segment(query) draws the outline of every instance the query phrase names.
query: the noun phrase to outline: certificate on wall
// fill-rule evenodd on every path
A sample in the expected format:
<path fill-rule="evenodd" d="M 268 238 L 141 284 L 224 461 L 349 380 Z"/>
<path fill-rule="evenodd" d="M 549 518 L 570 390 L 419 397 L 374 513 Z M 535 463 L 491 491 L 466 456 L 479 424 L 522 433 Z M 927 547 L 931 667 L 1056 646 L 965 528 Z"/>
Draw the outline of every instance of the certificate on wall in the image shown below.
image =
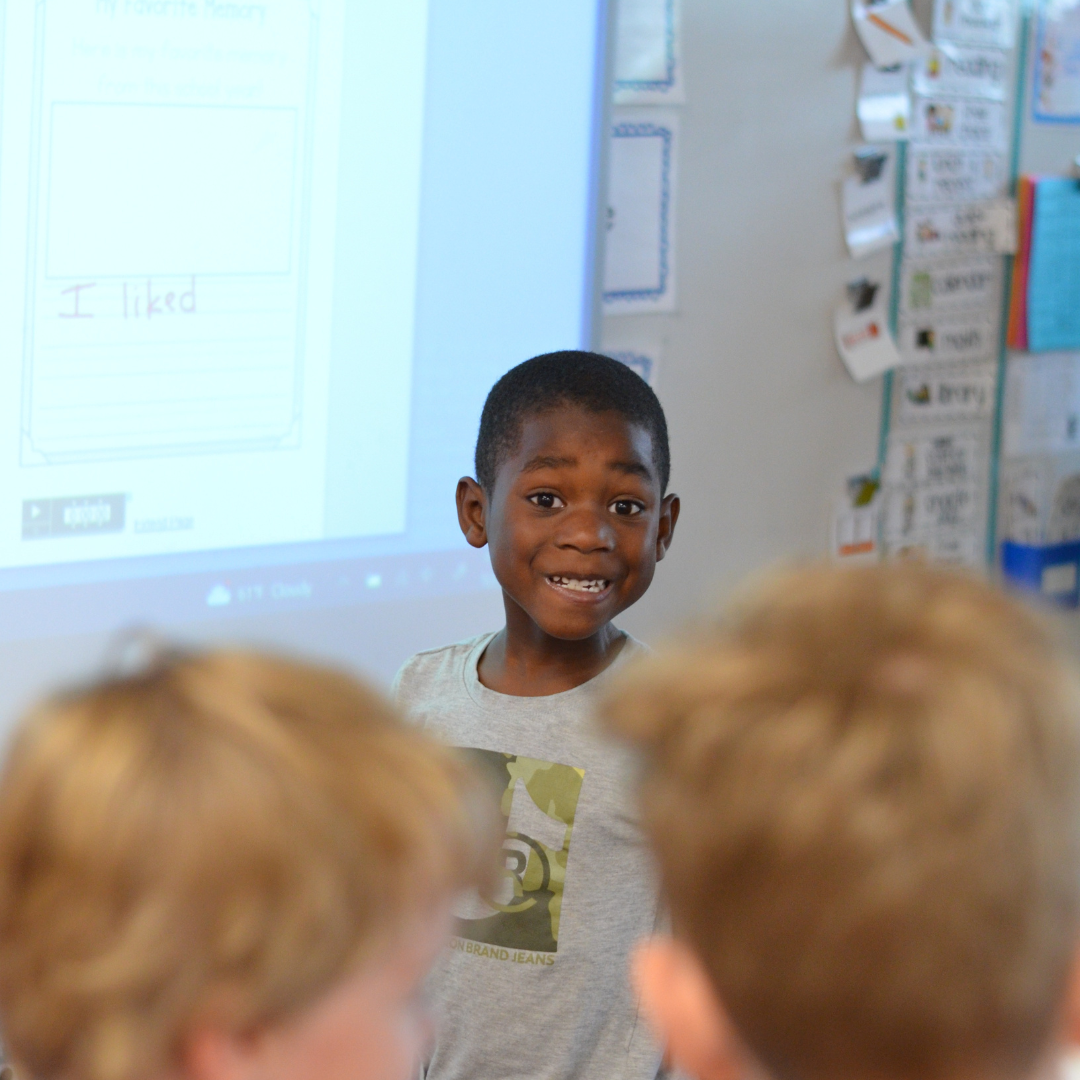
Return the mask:
<path fill-rule="evenodd" d="M 1080 124 L 1080 2 L 1076 0 L 1040 0 L 1037 19 L 1033 103 L 1033 117 L 1036 122 L 1067 124 Z"/>
<path fill-rule="evenodd" d="M 681 0 L 622 0 L 618 3 L 615 60 L 614 103 L 621 105 L 660 104 L 681 104 L 684 100 L 681 66 L 680 14 Z"/>
<path fill-rule="evenodd" d="M 611 134 L 603 300 L 605 314 L 618 314 L 673 311 L 675 306 L 675 215 L 677 119 L 670 113 L 653 109 L 622 113 Z"/>

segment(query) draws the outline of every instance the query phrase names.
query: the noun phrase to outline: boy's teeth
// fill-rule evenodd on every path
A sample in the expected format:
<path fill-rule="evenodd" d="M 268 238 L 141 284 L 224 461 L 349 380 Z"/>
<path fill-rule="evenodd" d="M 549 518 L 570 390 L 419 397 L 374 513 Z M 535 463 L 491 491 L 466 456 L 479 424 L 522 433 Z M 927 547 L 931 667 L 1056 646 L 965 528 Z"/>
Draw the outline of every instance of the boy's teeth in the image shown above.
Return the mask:
<path fill-rule="evenodd" d="M 606 579 L 584 579 L 570 578 L 554 575 L 550 579 L 553 583 L 569 589 L 580 591 L 599 592 L 606 588 L 608 583 Z"/>

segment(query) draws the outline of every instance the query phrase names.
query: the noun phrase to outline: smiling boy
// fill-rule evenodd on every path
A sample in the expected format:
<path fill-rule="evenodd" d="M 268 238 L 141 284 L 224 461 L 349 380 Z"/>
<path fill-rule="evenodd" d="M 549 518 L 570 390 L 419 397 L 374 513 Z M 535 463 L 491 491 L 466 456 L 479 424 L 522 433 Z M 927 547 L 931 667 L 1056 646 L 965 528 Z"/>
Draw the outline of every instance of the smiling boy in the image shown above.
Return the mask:
<path fill-rule="evenodd" d="M 457 935 L 432 984 L 442 1023 L 427 1071 L 428 1080 L 503 1080 L 512 1077 L 652 1079 L 661 1057 L 639 1016 L 626 976 L 631 950 L 657 923 L 657 897 L 653 870 L 631 807 L 632 756 L 595 734 L 590 717 L 596 693 L 642 646 L 612 624 L 615 618 L 644 594 L 670 543 L 679 512 L 678 496 L 666 493 L 670 464 L 666 424 L 657 396 L 639 376 L 617 361 L 591 353 L 561 352 L 534 358 L 508 372 L 493 388 L 484 406 L 476 450 L 476 479 L 462 478 L 456 491 L 460 525 L 470 545 L 489 548 L 493 571 L 503 591 L 507 625 L 499 632 L 415 656 L 400 671 L 395 686 L 399 703 L 424 726 L 455 746 L 468 748 L 493 777 L 506 821 L 504 876 L 494 896 L 474 895 L 459 906 Z"/>

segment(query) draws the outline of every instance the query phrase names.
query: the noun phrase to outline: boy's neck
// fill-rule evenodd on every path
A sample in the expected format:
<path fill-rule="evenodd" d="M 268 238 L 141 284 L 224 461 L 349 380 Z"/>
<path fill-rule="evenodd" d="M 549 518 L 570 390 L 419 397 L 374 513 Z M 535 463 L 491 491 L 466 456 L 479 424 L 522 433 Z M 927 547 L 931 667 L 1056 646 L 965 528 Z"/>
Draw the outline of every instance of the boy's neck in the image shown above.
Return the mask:
<path fill-rule="evenodd" d="M 578 640 L 558 639 L 544 632 L 522 608 L 506 596 L 506 627 L 493 638 L 480 658 L 478 676 L 482 685 L 494 691 L 512 696 L 533 697 L 548 696 L 576 688 L 600 674 L 616 659 L 627 637 L 609 622 L 589 638 Z"/>

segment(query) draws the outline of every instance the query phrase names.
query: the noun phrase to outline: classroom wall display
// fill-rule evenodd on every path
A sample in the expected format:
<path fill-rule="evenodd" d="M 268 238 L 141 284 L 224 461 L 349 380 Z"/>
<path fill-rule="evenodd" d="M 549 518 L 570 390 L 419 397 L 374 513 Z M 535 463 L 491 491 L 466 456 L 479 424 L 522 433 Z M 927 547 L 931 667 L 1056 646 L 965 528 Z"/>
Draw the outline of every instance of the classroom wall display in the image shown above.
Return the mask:
<path fill-rule="evenodd" d="M 676 309 L 677 247 L 676 218 L 678 158 L 678 111 L 653 107 L 678 105 L 684 101 L 681 61 L 681 0 L 619 0 L 616 10 L 613 104 L 608 163 L 608 196 L 602 302 L 604 315 L 671 313 Z"/>
<path fill-rule="evenodd" d="M 935 0 L 932 49 L 909 64 L 910 128 L 901 151 L 896 200 L 902 235 L 895 247 L 892 314 L 900 365 L 885 377 L 882 435 L 875 481 L 880 550 L 884 557 L 919 552 L 933 559 L 979 567 L 997 563 L 1005 577 L 1066 607 L 1080 607 L 1080 181 L 1066 174 L 1076 153 L 1075 136 L 1053 142 L 1047 126 L 1080 124 L 1080 0 Z M 1030 156 L 1049 173 L 1019 176 L 1025 135 L 1034 146 Z"/>
<path fill-rule="evenodd" d="M 1007 258 L 1015 247 L 1015 205 L 1012 198 L 1014 128 L 1021 14 L 1012 0 L 936 0 L 931 45 L 910 59 L 904 71 L 912 102 L 910 128 L 896 179 L 901 237 L 894 249 L 894 280 L 891 315 L 901 366 L 885 378 L 881 447 L 878 466 L 881 552 L 886 557 L 919 552 L 938 560 L 984 566 L 991 548 L 1001 350 Z"/>

